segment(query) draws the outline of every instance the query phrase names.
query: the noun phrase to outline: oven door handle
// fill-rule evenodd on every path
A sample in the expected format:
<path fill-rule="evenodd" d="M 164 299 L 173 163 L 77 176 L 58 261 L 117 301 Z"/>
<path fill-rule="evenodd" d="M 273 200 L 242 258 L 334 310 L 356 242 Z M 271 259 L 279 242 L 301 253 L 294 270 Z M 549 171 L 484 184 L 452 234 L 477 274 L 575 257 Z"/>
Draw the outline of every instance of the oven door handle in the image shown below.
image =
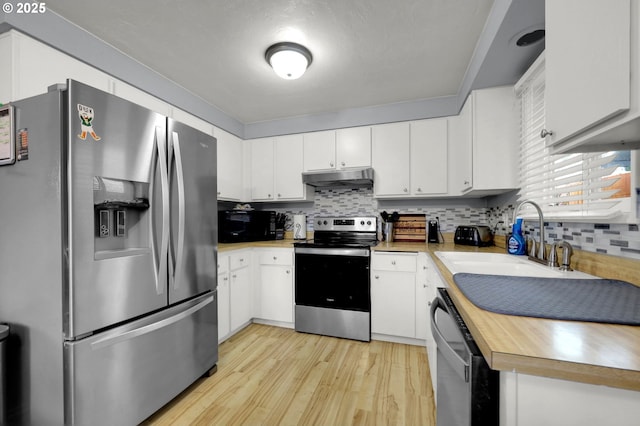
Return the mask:
<path fill-rule="evenodd" d="M 301 247 L 297 247 L 293 250 L 295 254 L 307 254 L 322 255 L 345 256 L 366 257 L 370 257 L 370 250 L 362 248 L 323 248 Z"/>
<path fill-rule="evenodd" d="M 430 311 L 431 327 L 432 334 L 436 342 L 437 348 L 456 373 L 467 382 L 469 382 L 469 363 L 459 356 L 457 352 L 449 345 L 439 329 L 435 319 L 436 310 L 439 308 L 449 315 L 451 315 L 443 301 L 438 297 L 436 297 L 431 305 Z"/>

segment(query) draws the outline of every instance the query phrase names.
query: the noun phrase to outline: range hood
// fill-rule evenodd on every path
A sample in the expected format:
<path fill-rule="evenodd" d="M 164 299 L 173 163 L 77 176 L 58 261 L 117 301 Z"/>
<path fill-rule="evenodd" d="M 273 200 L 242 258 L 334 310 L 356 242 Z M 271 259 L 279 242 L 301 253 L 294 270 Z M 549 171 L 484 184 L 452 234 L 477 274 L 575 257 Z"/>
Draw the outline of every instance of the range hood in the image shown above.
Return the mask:
<path fill-rule="evenodd" d="M 369 187 L 373 185 L 373 168 L 363 168 L 342 170 L 314 172 L 303 172 L 302 177 L 303 183 L 316 187 Z"/>

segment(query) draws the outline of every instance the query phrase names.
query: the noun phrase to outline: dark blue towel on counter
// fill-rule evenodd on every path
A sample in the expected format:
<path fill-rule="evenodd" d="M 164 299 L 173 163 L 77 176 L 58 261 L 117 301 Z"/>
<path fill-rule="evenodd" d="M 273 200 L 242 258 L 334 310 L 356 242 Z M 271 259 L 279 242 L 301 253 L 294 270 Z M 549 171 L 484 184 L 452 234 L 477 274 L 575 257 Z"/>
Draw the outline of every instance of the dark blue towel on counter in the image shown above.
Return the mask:
<path fill-rule="evenodd" d="M 456 273 L 453 278 L 458 287 L 471 302 L 482 309 L 502 314 L 554 319 L 632 325 L 640 325 L 640 288 L 624 281 L 605 279 L 565 279 Z"/>

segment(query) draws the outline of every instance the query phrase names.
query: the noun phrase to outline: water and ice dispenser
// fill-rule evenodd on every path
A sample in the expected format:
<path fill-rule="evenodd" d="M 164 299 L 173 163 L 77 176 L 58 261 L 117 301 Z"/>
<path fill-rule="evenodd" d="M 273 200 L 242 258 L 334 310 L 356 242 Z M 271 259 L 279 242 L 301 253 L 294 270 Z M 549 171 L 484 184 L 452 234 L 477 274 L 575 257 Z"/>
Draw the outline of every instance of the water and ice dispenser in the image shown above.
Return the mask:
<path fill-rule="evenodd" d="M 113 253 L 118 251 L 149 247 L 149 184 L 131 181 L 121 180 L 95 176 L 93 180 L 95 235 L 95 249 L 97 258 L 102 253 Z"/>

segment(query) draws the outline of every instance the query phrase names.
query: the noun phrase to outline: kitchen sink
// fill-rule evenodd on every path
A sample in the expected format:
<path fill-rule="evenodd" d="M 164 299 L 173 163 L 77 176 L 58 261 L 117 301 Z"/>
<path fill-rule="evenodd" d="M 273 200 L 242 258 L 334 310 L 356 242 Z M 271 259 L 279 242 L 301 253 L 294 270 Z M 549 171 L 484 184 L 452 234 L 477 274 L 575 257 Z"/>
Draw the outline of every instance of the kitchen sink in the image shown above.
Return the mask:
<path fill-rule="evenodd" d="M 508 254 L 500 253 L 462 252 L 448 252 L 440 251 L 435 253 L 452 274 L 461 273 L 471 273 L 489 275 L 524 276 L 533 277 L 564 278 L 587 278 L 596 279 L 599 277 L 577 271 L 562 271 L 557 268 L 552 268 L 547 266 L 530 260 L 525 256 L 517 256 Z"/>

